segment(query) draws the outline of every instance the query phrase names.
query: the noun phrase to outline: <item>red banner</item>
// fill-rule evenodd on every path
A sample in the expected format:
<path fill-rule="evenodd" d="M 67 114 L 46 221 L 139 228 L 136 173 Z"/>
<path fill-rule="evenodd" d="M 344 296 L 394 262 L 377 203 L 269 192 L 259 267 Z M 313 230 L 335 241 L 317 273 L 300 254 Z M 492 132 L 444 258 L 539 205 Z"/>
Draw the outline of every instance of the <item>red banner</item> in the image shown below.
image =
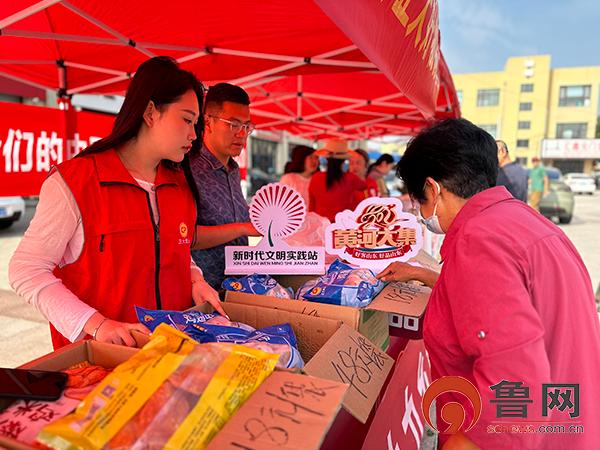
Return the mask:
<path fill-rule="evenodd" d="M 393 374 L 381 403 L 378 409 L 363 445 L 363 450 L 378 449 L 401 450 L 418 450 L 421 439 L 423 435 L 425 422 L 421 408 L 422 397 L 431 381 L 431 369 L 429 359 L 422 340 L 411 340 L 407 345 L 404 351 L 397 360 Z"/>
<path fill-rule="evenodd" d="M 316 0 L 317 4 L 375 65 L 387 76 L 426 117 L 434 117 L 440 82 L 439 68 L 440 56 L 437 0 L 387 0 L 352 2 L 352 7 L 348 7 L 348 2 L 336 0 Z"/>
<path fill-rule="evenodd" d="M 0 103 L 0 148 L 2 152 L 2 158 L 0 162 L 0 196 L 38 196 L 41 185 L 52 166 L 72 157 L 92 143 L 111 132 L 114 116 L 87 112 L 81 112 L 18 104 Z"/>

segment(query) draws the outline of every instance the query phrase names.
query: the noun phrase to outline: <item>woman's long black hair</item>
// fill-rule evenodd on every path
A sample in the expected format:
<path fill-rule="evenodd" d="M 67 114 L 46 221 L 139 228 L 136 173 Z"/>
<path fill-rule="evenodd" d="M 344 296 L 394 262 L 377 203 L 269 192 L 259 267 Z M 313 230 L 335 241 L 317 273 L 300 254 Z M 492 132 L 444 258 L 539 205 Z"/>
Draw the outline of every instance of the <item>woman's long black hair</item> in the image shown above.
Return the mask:
<path fill-rule="evenodd" d="M 384 153 L 372 164 L 368 167 L 367 174 L 370 174 L 374 168 L 379 166 L 383 163 L 389 163 L 387 164 L 393 163 L 395 162 L 393 158 L 390 154 Z"/>
<path fill-rule="evenodd" d="M 342 168 L 345 161 L 344 159 L 328 158 L 327 160 L 326 183 L 327 190 L 329 190 L 337 183 L 341 180 L 344 175 Z"/>
<path fill-rule="evenodd" d="M 198 99 L 200 116 L 195 128 L 197 138 L 192 144 L 192 151 L 202 146 L 202 138 L 204 129 L 203 110 L 203 85 L 191 72 L 181 69 L 178 64 L 172 57 L 160 56 L 149 59 L 140 65 L 127 90 L 124 102 L 115 120 L 112 131 L 109 135 L 86 148 L 80 155 L 83 156 L 100 152 L 117 147 L 136 137 L 143 122 L 143 116 L 150 101 L 152 101 L 158 110 L 177 101 L 189 90 L 194 90 Z M 177 165 L 169 161 L 171 167 Z"/>
<path fill-rule="evenodd" d="M 303 145 L 297 145 L 292 151 L 291 156 L 291 160 L 286 164 L 284 169 L 284 173 L 300 173 L 304 172 L 305 168 L 305 162 L 306 158 L 313 154 L 316 150 L 310 147 Z"/>

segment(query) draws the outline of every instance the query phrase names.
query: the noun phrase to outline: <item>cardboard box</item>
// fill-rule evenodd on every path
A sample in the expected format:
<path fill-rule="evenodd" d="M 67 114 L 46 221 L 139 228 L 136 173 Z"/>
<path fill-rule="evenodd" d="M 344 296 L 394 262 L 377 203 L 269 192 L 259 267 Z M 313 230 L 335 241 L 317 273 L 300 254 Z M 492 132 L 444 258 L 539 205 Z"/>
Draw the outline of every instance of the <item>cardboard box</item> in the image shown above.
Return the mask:
<path fill-rule="evenodd" d="M 380 349 L 386 350 L 389 344 L 389 320 L 386 312 L 370 307 L 363 309 L 313 302 L 282 299 L 268 296 L 226 291 L 225 302 L 259 306 L 262 307 L 282 310 L 317 317 L 325 318 L 340 321 L 369 339 Z M 283 287 L 290 287 L 296 291 L 307 281 L 316 277 L 308 275 L 274 276 Z"/>
<path fill-rule="evenodd" d="M 268 296 L 226 291 L 225 298 L 225 304 L 232 303 L 243 304 L 288 311 L 301 314 L 341 321 L 367 338 L 379 348 L 384 350 L 388 347 L 390 334 L 400 337 L 407 337 L 411 339 L 422 339 L 422 324 L 425 310 L 432 290 L 419 284 L 395 282 L 387 285 L 366 308 L 362 309 L 314 302 L 283 299 Z M 301 276 L 281 276 L 275 277 L 283 287 L 292 287 L 295 291 L 314 276 Z"/>
<path fill-rule="evenodd" d="M 224 307 L 233 320 L 242 320 L 257 328 L 284 322 L 290 323 L 301 341 L 301 352 L 307 362 L 305 375 L 284 371 L 277 371 L 269 377 L 232 418 L 215 438 L 209 447 L 213 449 L 246 447 L 256 449 L 272 450 L 274 443 L 271 436 L 264 432 L 264 426 L 284 431 L 286 437 L 279 447 L 288 448 L 319 449 L 331 426 L 339 421 L 340 417 L 357 429 L 363 427 L 356 420 L 364 423 L 372 411 L 375 402 L 381 399 L 381 392 L 393 366 L 393 360 L 356 331 L 336 320 L 250 305 L 224 303 Z M 136 349 L 88 341 L 71 345 L 26 364 L 22 367 L 50 370 L 60 370 L 83 361 L 110 367 L 116 366 L 134 354 Z M 34 448 L 14 441 L 0 438 L 0 445 L 10 449 L 30 449 Z M 140 333 L 136 337 L 140 345 L 147 341 L 147 336 Z M 337 415 L 342 405 L 354 418 L 345 413 Z"/>
<path fill-rule="evenodd" d="M 302 449 L 319 449 L 329 428 L 336 417 L 341 402 L 346 392 L 346 385 L 308 376 L 279 371 L 275 371 L 225 425 L 209 444 L 206 450 L 223 450 L 258 449 L 271 450 L 275 448 Z"/>
<path fill-rule="evenodd" d="M 424 316 L 431 292 L 431 289 L 422 285 L 414 283 L 395 282 L 389 284 L 382 290 L 373 303 L 377 302 L 378 307 L 389 310 L 389 326 L 390 334 L 394 336 L 405 337 L 411 339 L 422 339 L 423 325 Z"/>
<path fill-rule="evenodd" d="M 51 353 L 29 362 L 19 367 L 22 369 L 30 369 L 54 371 L 60 371 L 68 368 L 76 364 L 86 361 L 94 365 L 98 365 L 108 368 L 113 368 L 125 361 L 139 351 L 139 349 L 87 340 L 71 344 Z M 0 448 L 20 450 L 35 450 L 35 447 L 30 446 L 12 439 L 0 436 Z M 0 406 L 0 411 L 9 406 L 10 403 Z"/>
<path fill-rule="evenodd" d="M 232 321 L 241 321 L 256 328 L 286 323 L 290 323 L 296 335 L 300 352 L 305 362 L 304 372 L 319 378 L 350 384 L 350 388 L 343 402 L 343 407 L 362 423 L 366 421 L 393 366 L 394 360 L 368 339 L 341 320 L 335 320 L 324 317 L 309 315 L 304 312 L 297 312 L 245 303 L 226 302 L 222 305 Z M 296 304 L 309 302 L 292 301 Z"/>
<path fill-rule="evenodd" d="M 19 367 L 22 369 L 34 369 L 41 370 L 58 371 L 66 369 L 71 366 L 86 361 L 94 365 L 99 365 L 106 368 L 113 368 L 125 361 L 139 351 L 138 349 L 117 345 L 98 342 L 90 340 L 84 340 L 66 346 L 56 351 L 29 362 Z"/>
<path fill-rule="evenodd" d="M 260 435 L 260 426 L 256 427 L 257 422 L 273 424 L 279 428 L 286 427 L 287 443 L 280 448 L 305 448 L 310 450 L 319 448 L 342 405 L 348 386 L 342 383 L 286 371 L 276 371 L 264 381 L 260 387 L 241 407 L 214 439 L 209 448 L 217 449 L 224 448 L 228 442 L 236 449 L 235 443 L 252 441 L 252 448 L 258 450 L 272 450 L 273 442 Z M 62 370 L 84 361 L 110 368 L 114 368 L 134 355 L 138 349 L 89 341 L 84 341 L 72 344 L 21 366 L 20 368 L 46 370 Z M 0 448 L 19 450 L 34 450 L 36 448 L 11 439 L 0 437 Z M 144 336 L 139 333 L 138 338 L 142 341 Z M 310 428 L 310 437 L 305 433 Z"/>
<path fill-rule="evenodd" d="M 343 402 L 343 407 L 362 423 L 366 421 L 378 398 L 380 391 L 393 367 L 394 360 L 364 336 L 338 318 L 336 320 L 315 315 L 262 306 L 254 302 L 246 303 L 224 302 L 222 306 L 232 321 L 243 322 L 255 328 L 262 328 L 287 322 L 292 326 L 298 342 L 298 348 L 305 363 L 304 372 L 318 378 L 349 384 L 350 388 Z M 144 345 L 148 337 L 141 334 L 134 335 L 139 345 Z M 357 310 L 343 307 L 344 313 L 356 315 Z M 202 305 L 191 309 L 209 312 L 209 307 Z M 314 303 L 294 301 L 295 304 Z M 316 304 L 320 306 L 332 307 L 332 305 Z M 260 300 L 263 296 L 255 296 Z"/>

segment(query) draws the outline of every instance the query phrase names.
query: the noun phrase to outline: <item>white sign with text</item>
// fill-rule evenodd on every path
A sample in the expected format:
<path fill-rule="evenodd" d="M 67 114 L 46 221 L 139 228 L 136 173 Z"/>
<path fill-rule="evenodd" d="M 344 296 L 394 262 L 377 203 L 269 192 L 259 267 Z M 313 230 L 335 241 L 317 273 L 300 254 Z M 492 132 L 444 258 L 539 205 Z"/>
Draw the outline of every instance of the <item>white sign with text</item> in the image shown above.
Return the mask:
<path fill-rule="evenodd" d="M 250 219 L 255 228 L 264 236 L 256 247 L 234 246 L 225 247 L 226 274 L 230 275 L 259 274 L 296 274 L 319 275 L 325 273 L 325 250 L 321 247 L 292 247 L 284 242 L 284 238 L 291 236 L 302 226 L 306 213 L 306 205 L 301 195 L 295 190 L 289 186 L 277 183 L 272 183 L 261 188 L 254 196 L 250 205 Z"/>

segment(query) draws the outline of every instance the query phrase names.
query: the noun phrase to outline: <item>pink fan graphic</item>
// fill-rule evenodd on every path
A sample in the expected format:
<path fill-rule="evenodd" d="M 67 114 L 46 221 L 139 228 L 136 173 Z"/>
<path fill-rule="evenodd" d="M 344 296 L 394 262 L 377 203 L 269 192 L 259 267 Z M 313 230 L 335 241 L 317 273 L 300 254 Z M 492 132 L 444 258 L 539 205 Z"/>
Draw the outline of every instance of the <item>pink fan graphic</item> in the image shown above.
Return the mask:
<path fill-rule="evenodd" d="M 266 239 L 269 247 L 273 247 L 275 244 L 280 245 L 283 238 L 292 235 L 302 226 L 306 212 L 306 206 L 300 194 L 289 186 L 277 183 L 274 183 L 261 187 L 254 196 L 250 206 L 249 212 L 251 221 L 254 226 Z"/>
<path fill-rule="evenodd" d="M 258 273 L 263 274 L 303 274 L 320 275 L 325 272 L 325 251 L 324 247 L 305 246 L 293 247 L 286 243 L 284 239 L 296 233 L 302 226 L 304 222 L 307 208 L 302 196 L 295 190 L 289 186 L 277 183 L 273 183 L 265 186 L 258 190 L 254 196 L 250 205 L 249 213 L 252 224 L 263 237 L 256 246 L 225 246 L 226 275 L 237 275 Z"/>

